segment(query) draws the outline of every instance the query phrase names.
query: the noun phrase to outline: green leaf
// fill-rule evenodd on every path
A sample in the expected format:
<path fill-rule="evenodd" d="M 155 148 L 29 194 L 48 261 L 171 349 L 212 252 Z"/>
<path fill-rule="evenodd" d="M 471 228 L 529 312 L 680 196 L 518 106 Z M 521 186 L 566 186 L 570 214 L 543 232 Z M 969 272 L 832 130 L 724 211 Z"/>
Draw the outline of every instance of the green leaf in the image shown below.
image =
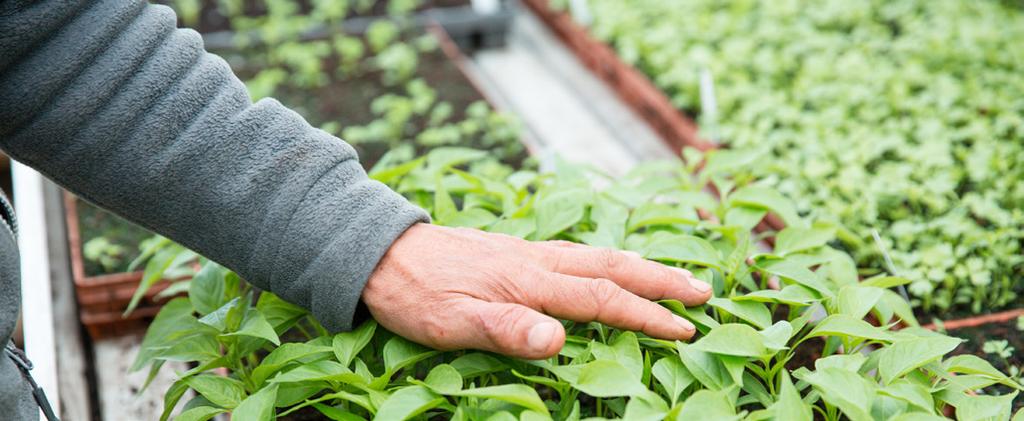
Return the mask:
<path fill-rule="evenodd" d="M 890 288 L 911 283 L 911 280 L 906 278 L 890 276 L 877 276 L 863 280 L 860 284 L 864 286 L 870 286 L 880 288 Z"/>
<path fill-rule="evenodd" d="M 265 380 L 291 363 L 304 358 L 319 354 L 331 352 L 331 347 L 313 345 L 302 343 L 283 343 L 281 346 L 275 349 L 262 360 L 259 366 L 254 369 L 251 376 L 253 380 L 257 385 L 261 385 Z"/>
<path fill-rule="evenodd" d="M 709 152 L 706 156 L 705 164 L 701 171 L 701 175 L 702 179 L 709 179 L 711 176 L 724 174 L 729 175 L 734 175 L 745 170 L 750 166 L 756 163 L 756 161 L 764 156 L 764 151 L 756 149 L 720 149 Z"/>
<path fill-rule="evenodd" d="M 692 226 L 697 225 L 700 221 L 699 217 L 696 212 L 692 208 L 675 206 L 667 204 L 646 202 L 640 205 L 628 218 L 628 225 L 624 231 L 633 232 L 646 227 L 658 225 L 674 225 L 679 224 Z M 622 213 L 621 223 L 625 223 L 625 213 Z M 615 222 L 621 222 L 617 218 Z M 610 224 L 614 222 L 608 222 Z"/>
<path fill-rule="evenodd" d="M 462 390 L 463 380 L 459 372 L 453 366 L 446 364 L 440 364 L 432 369 L 428 374 L 424 381 L 425 385 L 435 392 L 444 395 L 450 395 L 458 392 Z"/>
<path fill-rule="evenodd" d="M 888 384 L 899 377 L 930 362 L 937 360 L 957 347 L 963 341 L 957 338 L 942 336 L 922 337 L 899 341 L 894 343 L 889 347 L 879 351 L 878 371 L 883 383 Z"/>
<path fill-rule="evenodd" d="M 480 229 L 493 223 L 498 219 L 495 215 L 485 209 L 479 208 L 470 208 L 456 213 L 446 220 L 445 226 L 456 227 L 463 227 Z"/>
<path fill-rule="evenodd" d="M 456 147 L 438 147 L 431 150 L 426 157 L 428 165 L 431 169 L 438 172 L 446 168 L 460 165 L 485 158 L 488 153 L 484 151 L 466 148 Z"/>
<path fill-rule="evenodd" d="M 616 361 L 604 360 L 598 360 L 585 364 L 579 372 L 579 377 L 573 383 L 573 387 L 591 396 L 598 397 L 635 396 L 643 393 L 648 390 L 631 371 Z"/>
<path fill-rule="evenodd" d="M 278 387 L 275 383 L 261 389 L 244 399 L 232 413 L 232 418 L 240 420 L 265 421 L 269 421 L 276 418 L 274 410 Z"/>
<path fill-rule="evenodd" d="M 766 328 L 772 324 L 771 314 L 767 307 L 760 303 L 753 301 L 735 301 L 728 299 L 713 297 L 706 303 L 716 308 L 724 311 L 750 323 L 760 329 Z"/>
<path fill-rule="evenodd" d="M 862 376 L 854 372 L 833 367 L 828 367 L 805 376 L 801 379 L 811 384 L 821 395 L 825 401 L 837 407 L 852 421 L 873 421 L 870 411 L 876 387 Z"/>
<path fill-rule="evenodd" d="M 227 269 L 212 261 L 208 261 L 192 279 L 189 288 L 188 295 L 194 309 L 199 313 L 203 315 L 207 314 L 216 310 L 226 303 L 225 294 L 225 284 L 228 271 Z"/>
<path fill-rule="evenodd" d="M 221 376 L 204 374 L 185 379 L 186 384 L 211 402 L 219 406 L 230 409 L 235 407 L 241 402 L 245 395 L 245 391 L 241 382 L 235 379 Z"/>
<path fill-rule="evenodd" d="M 518 405 L 530 410 L 544 414 L 548 414 L 548 410 L 538 395 L 536 390 L 526 385 L 520 384 L 505 384 L 501 385 L 469 389 L 465 389 L 451 394 L 453 396 L 483 398 L 494 399 Z"/>
<path fill-rule="evenodd" d="M 421 157 L 411 161 L 395 166 L 378 170 L 376 167 L 370 172 L 369 177 L 382 183 L 389 185 L 414 170 L 421 167 L 426 160 L 426 157 Z"/>
<path fill-rule="evenodd" d="M 257 303 L 256 307 L 263 315 L 267 322 L 271 324 L 276 330 L 288 325 L 307 315 L 307 311 L 298 306 L 285 301 L 273 294 L 266 292 L 262 292 Z"/>
<path fill-rule="evenodd" d="M 892 341 L 896 338 L 890 333 L 877 327 L 871 325 L 863 320 L 844 314 L 836 314 L 828 317 L 819 322 L 806 337 L 808 338 L 822 336 L 840 336 L 853 337 L 878 341 Z"/>
<path fill-rule="evenodd" d="M 890 290 L 883 290 L 883 294 L 875 308 L 885 306 L 894 312 L 899 319 L 908 325 L 916 327 L 920 325 L 917 320 L 909 303 L 898 294 Z M 890 322 L 886 320 L 882 322 L 884 323 Z"/>
<path fill-rule="evenodd" d="M 352 413 L 337 407 L 333 407 L 318 403 L 314 403 L 312 406 L 329 419 L 335 421 L 364 421 L 364 418 Z"/>
<path fill-rule="evenodd" d="M 799 285 L 789 285 L 784 287 L 781 291 L 768 289 L 764 290 L 755 291 L 742 296 L 732 297 L 733 301 L 748 301 L 779 303 L 794 306 L 806 306 L 818 301 L 815 292 L 809 288 Z"/>
<path fill-rule="evenodd" d="M 834 296 L 834 292 L 823 283 L 815 273 L 804 267 L 787 260 L 772 260 L 758 263 L 757 267 L 762 270 L 785 279 L 790 280 L 815 291 L 825 297 L 829 297 Z"/>
<path fill-rule="evenodd" d="M 974 355 L 965 354 L 951 357 L 943 362 L 943 367 L 946 371 L 951 373 L 972 374 L 980 375 L 989 377 L 1011 388 L 1020 388 L 1020 386 L 1009 377 L 994 367 L 987 361 Z"/>
<path fill-rule="evenodd" d="M 811 407 L 802 400 L 800 394 L 796 389 L 786 371 L 787 370 L 783 370 L 780 375 L 780 390 L 777 401 L 769 408 L 774 415 L 776 420 L 799 421 L 811 421 L 813 418 Z"/>
<path fill-rule="evenodd" d="M 694 377 L 685 367 L 677 356 L 670 356 L 659 359 L 652 367 L 651 373 L 659 382 L 669 395 L 671 406 L 675 406 L 680 395 L 685 389 L 695 381 Z"/>
<path fill-rule="evenodd" d="M 373 419 L 383 421 L 401 421 L 411 418 L 435 407 L 445 402 L 443 397 L 422 386 L 416 385 L 400 389 L 392 394 L 383 403 L 378 410 Z"/>
<path fill-rule="evenodd" d="M 781 256 L 813 249 L 824 246 L 835 237 L 835 229 L 831 228 L 816 228 L 794 227 L 788 227 L 777 233 L 775 243 L 774 254 Z"/>
<path fill-rule="evenodd" d="M 728 393 L 724 391 L 699 390 L 687 398 L 676 418 L 678 420 L 713 420 L 720 421 L 737 420 L 742 418 L 735 411 L 736 406 L 730 398 Z"/>
<path fill-rule="evenodd" d="M 420 345 L 416 344 L 398 336 L 394 336 L 384 345 L 383 352 L 383 357 L 387 373 L 394 373 L 403 368 L 435 355 L 439 352 L 430 350 Z"/>
<path fill-rule="evenodd" d="M 765 209 L 745 206 L 735 206 L 728 209 L 725 214 L 724 225 L 738 227 L 743 231 L 748 232 L 752 230 L 763 220 L 767 213 Z"/>
<path fill-rule="evenodd" d="M 730 206 L 741 205 L 761 207 L 779 216 L 788 227 L 801 227 L 805 226 L 805 222 L 799 217 L 792 202 L 777 191 L 766 187 L 754 185 L 750 185 L 742 188 L 730 194 L 729 197 Z"/>
<path fill-rule="evenodd" d="M 854 285 L 841 287 L 836 298 L 837 313 L 845 314 L 858 319 L 863 319 L 878 302 L 884 293 L 883 289 L 868 286 Z"/>
<path fill-rule="evenodd" d="M 168 348 L 183 337 L 201 332 L 203 327 L 192 314 L 193 309 L 189 300 L 184 298 L 177 298 L 170 301 L 163 306 L 151 324 L 144 337 L 138 354 L 130 369 L 133 373 L 151 362 L 164 350 Z"/>
<path fill-rule="evenodd" d="M 721 256 L 718 250 L 704 239 L 698 237 L 686 235 L 677 235 L 666 237 L 648 245 L 643 254 L 649 259 L 683 263 L 689 263 L 708 267 L 721 268 L 723 264 Z"/>
<path fill-rule="evenodd" d="M 745 324 L 723 324 L 717 328 L 712 330 L 705 336 L 692 345 L 693 349 L 711 353 L 744 357 L 761 357 L 768 354 L 763 338 L 755 329 Z"/>
<path fill-rule="evenodd" d="M 546 197 L 541 197 L 535 205 L 536 217 L 536 225 L 535 240 L 547 240 L 557 235 L 563 231 L 575 225 L 583 219 L 585 202 L 589 192 L 579 189 L 572 189 L 559 191 Z"/>
<path fill-rule="evenodd" d="M 765 347 L 773 351 L 778 351 L 786 348 L 788 342 L 792 337 L 794 330 L 792 324 L 785 320 L 781 320 L 758 333 L 760 333 L 763 339 Z"/>
<path fill-rule="evenodd" d="M 353 372 L 335 361 L 329 360 L 318 361 L 301 365 L 289 371 L 280 374 L 270 379 L 270 383 L 295 383 L 319 381 L 323 381 L 340 382 L 350 384 L 360 384 L 364 383 L 364 379 L 360 375 Z"/>
<path fill-rule="evenodd" d="M 503 219 L 498 221 L 487 229 L 490 232 L 506 234 L 519 238 L 526 238 L 535 231 L 535 220 L 532 218 L 517 218 L 515 219 Z"/>
<path fill-rule="evenodd" d="M 245 336 L 264 339 L 276 345 L 280 345 L 280 340 L 271 324 L 266 319 L 261 312 L 255 309 L 249 309 L 246 316 L 243 321 L 241 327 L 237 331 L 224 334 L 223 336 Z"/>
<path fill-rule="evenodd" d="M 929 389 L 921 385 L 905 380 L 898 380 L 879 390 L 878 393 L 901 400 L 916 407 L 917 409 L 929 412 L 934 411 L 935 405 L 932 395 Z"/>
<path fill-rule="evenodd" d="M 433 217 L 441 224 L 446 224 L 459 212 L 452 198 L 445 187 L 440 176 L 438 176 L 436 182 L 436 190 L 434 196 L 434 202 L 432 212 Z"/>
<path fill-rule="evenodd" d="M 506 370 L 508 367 L 498 359 L 490 355 L 478 352 L 474 352 L 458 357 L 450 363 L 460 374 L 463 378 L 471 378 L 495 372 Z"/>
<path fill-rule="evenodd" d="M 332 340 L 332 345 L 334 353 L 339 362 L 345 367 L 349 367 L 356 356 L 370 341 L 376 330 L 377 324 L 375 320 L 371 319 L 362 324 L 353 331 L 340 333 L 335 335 Z"/>
<path fill-rule="evenodd" d="M 155 254 L 147 263 L 143 277 L 133 295 L 126 309 L 123 314 L 126 316 L 132 312 L 138 305 L 145 294 L 155 283 L 161 280 L 166 272 L 173 268 L 183 265 L 188 262 L 194 260 L 197 256 L 195 253 L 177 244 L 171 244 L 166 247 L 159 250 Z"/>
<path fill-rule="evenodd" d="M 623 420 L 648 421 L 659 421 L 664 420 L 670 408 L 659 395 L 653 392 L 648 391 L 645 393 L 634 397 L 629 400 L 625 407 L 625 411 L 623 415 Z"/>
<path fill-rule="evenodd" d="M 1011 415 L 1012 403 L 1019 392 L 1014 392 L 1000 396 L 987 396 L 983 395 L 971 396 L 966 397 L 956 404 L 956 419 L 960 421 L 997 421 L 1009 419 Z"/>
<path fill-rule="evenodd" d="M 175 418 L 175 421 L 206 421 L 221 413 L 228 412 L 224 409 L 207 406 L 198 406 L 184 411 Z"/>
<path fill-rule="evenodd" d="M 858 372 L 865 363 L 867 359 L 864 355 L 857 353 L 853 354 L 837 354 L 822 358 L 816 359 L 814 362 L 814 366 L 816 370 L 822 370 L 826 368 L 839 368 L 847 371 Z"/>
<path fill-rule="evenodd" d="M 643 369 L 643 358 L 635 332 L 624 331 L 615 337 L 610 346 L 596 342 L 592 343 L 592 352 L 596 359 L 616 361 L 628 369 L 637 380 L 642 379 Z"/>
<path fill-rule="evenodd" d="M 677 341 L 676 345 L 681 361 L 694 378 L 706 387 L 713 390 L 723 390 L 735 384 L 733 377 L 725 365 L 726 357 L 720 356 L 694 348 L 694 346 Z"/>

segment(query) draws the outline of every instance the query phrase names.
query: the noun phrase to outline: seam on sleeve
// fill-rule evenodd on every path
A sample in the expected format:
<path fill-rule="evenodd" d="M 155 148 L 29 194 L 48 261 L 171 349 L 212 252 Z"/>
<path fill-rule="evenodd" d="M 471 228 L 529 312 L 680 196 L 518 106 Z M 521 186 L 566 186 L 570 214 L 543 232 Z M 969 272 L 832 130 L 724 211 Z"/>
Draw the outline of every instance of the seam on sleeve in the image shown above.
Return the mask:
<path fill-rule="evenodd" d="M 322 179 L 333 172 L 344 163 L 348 163 L 353 158 L 347 158 L 338 161 L 320 174 L 317 177 L 305 190 L 299 200 L 297 200 L 288 213 L 289 217 L 287 222 L 279 229 L 274 233 L 273 237 L 269 239 L 271 244 L 277 244 L 270 262 L 272 267 L 277 265 L 278 260 L 280 259 L 282 254 L 281 249 L 282 244 L 281 237 L 291 230 L 291 227 L 294 222 L 297 209 L 303 204 L 310 193 L 315 187 L 319 185 Z M 270 271 L 271 276 L 267 281 L 268 286 L 276 289 L 277 273 Z"/>
<path fill-rule="evenodd" d="M 16 126 L 12 127 L 6 136 L 15 137 L 24 129 L 29 126 L 39 118 L 47 109 L 51 108 L 55 100 L 65 95 L 68 91 L 82 76 L 83 70 L 93 66 L 100 56 L 109 49 L 111 45 L 127 28 L 137 21 L 143 10 L 145 10 L 146 3 L 144 3 L 134 11 L 134 14 L 129 18 L 127 18 L 123 24 L 111 30 L 111 34 L 96 53 L 87 58 L 81 65 L 74 68 L 73 76 L 69 78 L 40 104 L 37 109 L 29 111 L 31 115 L 28 119 L 23 120 Z M 57 34 L 63 34 L 68 24 L 64 23 L 61 30 L 56 31 L 46 39 L 51 40 Z M 79 19 L 82 14 L 78 14 L 74 19 Z M 100 34 L 101 37 L 107 33 Z"/>

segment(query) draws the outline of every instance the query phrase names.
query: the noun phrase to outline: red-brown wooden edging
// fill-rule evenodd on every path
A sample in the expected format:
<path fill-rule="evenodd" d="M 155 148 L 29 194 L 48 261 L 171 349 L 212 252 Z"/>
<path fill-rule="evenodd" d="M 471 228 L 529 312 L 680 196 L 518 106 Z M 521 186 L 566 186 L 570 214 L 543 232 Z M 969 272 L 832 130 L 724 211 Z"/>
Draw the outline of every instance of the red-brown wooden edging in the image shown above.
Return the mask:
<path fill-rule="evenodd" d="M 64 204 L 72 275 L 79 307 L 79 318 L 91 337 L 95 339 L 117 336 L 139 331 L 145 328 L 156 314 L 164 301 L 156 296 L 170 285 L 166 282 L 159 282 L 149 289 L 137 308 L 127 316 L 123 315 L 143 276 L 141 271 L 92 276 L 86 276 L 82 252 L 82 243 L 77 210 L 77 198 L 71 194 L 64 192 Z"/>
<path fill-rule="evenodd" d="M 636 112 L 656 130 L 669 147 L 680 150 L 685 146 L 694 147 L 702 151 L 709 151 L 721 148 L 718 144 L 699 138 L 697 125 L 672 105 L 670 99 L 639 70 L 620 59 L 612 47 L 590 35 L 586 28 L 576 23 L 572 16 L 565 12 L 550 8 L 550 0 L 522 0 L 540 18 L 594 74 L 603 80 Z M 1024 307 L 997 313 L 950 320 L 942 323 L 946 330 L 1005 322 L 1015 317 L 1024 316 Z M 785 228 L 785 223 L 775 214 L 769 213 L 754 229 L 759 233 L 778 231 Z M 763 239 L 770 244 L 774 245 L 774 235 Z M 936 325 L 930 324 L 923 327 L 935 330 Z"/>

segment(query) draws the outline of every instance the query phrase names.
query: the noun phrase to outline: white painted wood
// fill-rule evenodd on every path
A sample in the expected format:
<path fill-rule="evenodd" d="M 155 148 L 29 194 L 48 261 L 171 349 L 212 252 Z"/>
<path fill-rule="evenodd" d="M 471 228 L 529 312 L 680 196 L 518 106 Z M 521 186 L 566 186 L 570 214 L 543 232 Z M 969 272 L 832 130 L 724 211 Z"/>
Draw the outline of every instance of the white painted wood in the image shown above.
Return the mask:
<path fill-rule="evenodd" d="M 647 124 L 631 111 L 604 82 L 592 75 L 561 42 L 531 14 L 525 12 L 517 15 L 506 47 L 481 51 L 474 56 L 469 70 L 475 74 L 483 89 L 498 107 L 516 114 L 524 124 L 526 131 L 525 142 L 540 159 L 543 167 L 555 154 L 569 161 L 588 163 L 614 175 L 624 173 L 641 161 L 670 158 L 673 154 Z"/>
<path fill-rule="evenodd" d="M 146 390 L 139 394 L 148 374 L 148 368 L 134 373 L 127 372 L 138 352 L 142 337 L 138 334 L 123 337 L 94 341 L 95 369 L 97 379 L 101 419 L 105 421 L 119 421 L 154 420 L 158 419 L 163 410 L 163 394 L 177 378 L 176 373 L 188 371 L 187 365 L 179 362 L 167 362 L 160 371 Z M 181 400 L 172 414 L 180 414 L 180 408 L 195 395 L 190 390 Z"/>
<path fill-rule="evenodd" d="M 34 364 L 32 375 L 39 386 L 43 388 L 55 412 L 60 413 L 60 398 L 58 387 L 51 286 L 44 207 L 43 178 L 34 170 L 15 161 L 12 167 L 14 201 L 19 230 L 18 241 L 20 254 L 21 276 L 22 314 L 25 349 L 28 357 Z"/>

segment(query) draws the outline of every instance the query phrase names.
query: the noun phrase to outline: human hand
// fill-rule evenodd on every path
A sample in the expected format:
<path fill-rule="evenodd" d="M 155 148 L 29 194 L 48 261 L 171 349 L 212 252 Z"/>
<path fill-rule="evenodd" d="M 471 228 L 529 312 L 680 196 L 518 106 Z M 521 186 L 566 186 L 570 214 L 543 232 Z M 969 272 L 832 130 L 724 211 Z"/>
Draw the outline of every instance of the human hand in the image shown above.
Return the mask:
<path fill-rule="evenodd" d="M 361 296 L 371 313 L 382 326 L 413 341 L 441 350 L 478 349 L 529 359 L 541 359 L 557 354 L 566 339 L 562 324 L 550 316 L 581 322 L 597 321 L 618 328 L 643 332 L 653 337 L 668 339 L 690 339 L 696 330 L 691 323 L 650 300 L 677 299 L 688 305 L 699 305 L 711 297 L 711 287 L 687 271 L 644 260 L 639 254 L 591 247 L 562 241 L 531 242 L 510 236 L 476 230 L 416 224 L 395 241 L 371 276 Z"/>

